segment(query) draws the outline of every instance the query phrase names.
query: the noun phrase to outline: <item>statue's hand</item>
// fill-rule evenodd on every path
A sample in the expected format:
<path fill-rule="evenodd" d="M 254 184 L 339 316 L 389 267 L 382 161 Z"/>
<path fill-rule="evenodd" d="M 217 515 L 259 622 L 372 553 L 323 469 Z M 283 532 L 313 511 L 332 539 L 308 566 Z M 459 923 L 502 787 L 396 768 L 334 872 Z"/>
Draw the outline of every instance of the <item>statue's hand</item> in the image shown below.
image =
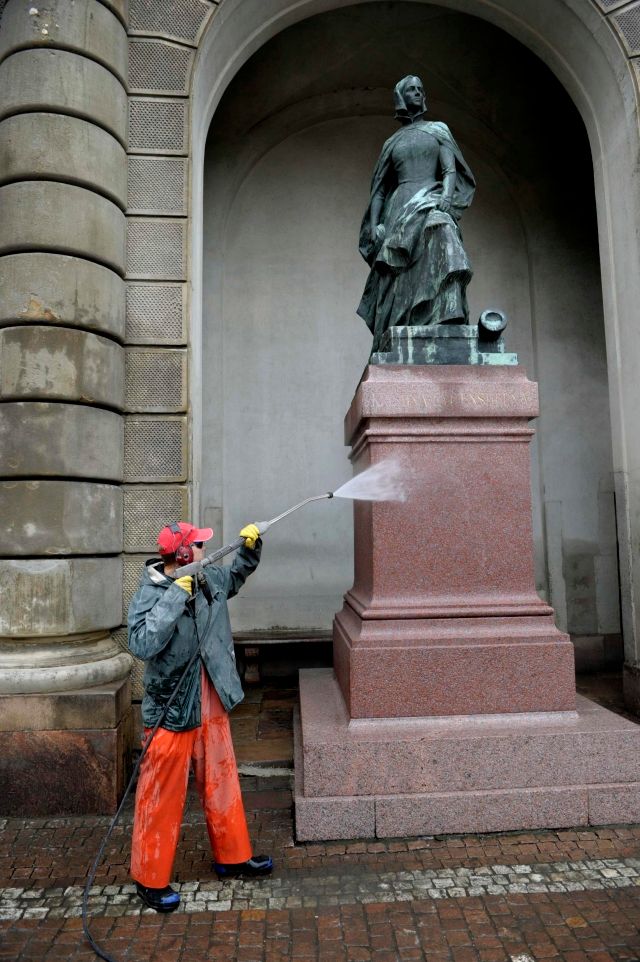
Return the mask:
<path fill-rule="evenodd" d="M 374 228 L 373 235 L 374 243 L 379 244 L 383 242 L 385 238 L 386 232 L 384 224 L 380 223 Z"/>
<path fill-rule="evenodd" d="M 446 213 L 450 213 L 452 204 L 451 198 L 444 196 L 440 199 L 437 205 L 437 209 L 441 211 Z"/>

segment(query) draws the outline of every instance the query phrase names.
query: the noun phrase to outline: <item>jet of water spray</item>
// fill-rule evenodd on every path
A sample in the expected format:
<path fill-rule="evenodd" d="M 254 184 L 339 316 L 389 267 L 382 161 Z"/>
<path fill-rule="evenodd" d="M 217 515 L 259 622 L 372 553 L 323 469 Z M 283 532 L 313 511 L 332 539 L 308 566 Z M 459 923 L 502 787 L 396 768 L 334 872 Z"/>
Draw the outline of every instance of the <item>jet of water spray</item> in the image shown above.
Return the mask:
<path fill-rule="evenodd" d="M 389 459 L 367 469 L 344 484 L 335 491 L 308 498 L 279 515 L 267 521 L 255 522 L 262 536 L 271 526 L 312 502 L 337 497 L 354 500 L 383 501 L 407 501 L 407 477 L 397 460 Z M 201 560 L 182 567 L 173 572 L 174 578 L 195 574 L 204 567 L 221 559 L 244 544 L 246 539 L 241 537 Z"/>
<path fill-rule="evenodd" d="M 380 501 L 407 501 L 406 477 L 399 462 L 394 459 L 388 459 L 372 466 L 359 474 L 344 484 L 333 493 L 335 497 L 345 498 L 355 500 Z"/>

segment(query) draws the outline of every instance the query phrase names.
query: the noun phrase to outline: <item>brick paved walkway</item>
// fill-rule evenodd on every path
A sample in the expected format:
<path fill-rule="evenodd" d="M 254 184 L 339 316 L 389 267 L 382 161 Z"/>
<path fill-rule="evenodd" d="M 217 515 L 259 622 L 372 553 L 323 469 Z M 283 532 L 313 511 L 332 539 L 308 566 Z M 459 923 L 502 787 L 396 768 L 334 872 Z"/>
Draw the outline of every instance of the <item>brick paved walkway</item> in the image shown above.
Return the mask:
<path fill-rule="evenodd" d="M 219 882 L 213 873 L 204 823 L 195 794 L 190 791 L 174 873 L 183 898 L 179 912 L 164 917 L 142 908 L 127 877 L 132 804 L 113 835 L 91 894 L 92 933 L 115 959 L 130 962 L 196 962 L 223 959 L 232 962 L 395 962 L 403 959 L 454 962 L 640 962 L 640 825 L 491 835 L 294 845 L 289 775 L 260 775 L 247 765 L 243 786 L 252 836 L 257 851 L 274 853 L 277 866 L 274 876 L 261 882 Z M 84 941 L 79 915 L 83 883 L 110 819 L 108 818 L 0 819 L 0 960 L 15 962 L 77 962 L 96 958 Z M 237 719 L 235 735 L 241 759 L 288 762 L 291 691 L 255 695 Z"/>
<path fill-rule="evenodd" d="M 431 962 L 629 962 L 640 959 L 640 826 L 421 839 L 297 845 L 293 843 L 289 781 L 287 776 L 242 778 L 252 834 L 258 849 L 275 853 L 278 872 L 263 882 L 218 882 L 212 871 L 203 819 L 192 792 L 182 831 L 175 876 L 184 900 L 179 913 L 162 917 L 140 907 L 127 875 L 131 806 L 114 835 L 91 896 L 92 932 L 118 960 L 174 962 L 223 959 L 245 962 L 389 962 L 427 959 Z M 99 818 L 0 821 L 0 959 L 20 962 L 63 962 L 95 958 L 83 941 L 79 915 L 83 880 L 109 819 Z"/>

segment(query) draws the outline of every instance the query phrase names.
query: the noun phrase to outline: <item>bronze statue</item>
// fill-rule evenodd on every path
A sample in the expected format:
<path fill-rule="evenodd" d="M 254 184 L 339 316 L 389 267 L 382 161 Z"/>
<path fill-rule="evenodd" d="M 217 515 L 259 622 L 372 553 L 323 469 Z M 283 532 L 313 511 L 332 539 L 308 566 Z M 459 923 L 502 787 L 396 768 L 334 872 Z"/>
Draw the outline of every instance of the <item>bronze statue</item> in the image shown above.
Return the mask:
<path fill-rule="evenodd" d="M 463 210 L 471 204 L 475 189 L 475 180 L 448 128 L 444 123 L 425 120 L 426 106 L 423 84 L 417 76 L 406 76 L 395 86 L 395 117 L 404 125 L 384 145 L 373 175 L 369 205 L 363 219 L 360 237 L 360 251 L 371 269 L 358 311 L 374 335 L 372 352 L 378 350 L 381 337 L 389 327 L 443 324 L 468 324 L 466 289 L 472 275 L 471 265 L 463 246 L 458 220 Z"/>

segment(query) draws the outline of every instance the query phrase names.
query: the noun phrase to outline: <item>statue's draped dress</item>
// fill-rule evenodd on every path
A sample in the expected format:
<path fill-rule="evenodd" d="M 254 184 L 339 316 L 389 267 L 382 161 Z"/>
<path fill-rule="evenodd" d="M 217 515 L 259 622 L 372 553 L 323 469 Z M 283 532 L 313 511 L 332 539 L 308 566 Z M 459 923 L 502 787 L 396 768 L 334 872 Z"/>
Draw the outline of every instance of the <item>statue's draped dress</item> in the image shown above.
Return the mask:
<path fill-rule="evenodd" d="M 358 311 L 374 334 L 373 351 L 378 350 L 381 336 L 390 326 L 469 322 L 466 289 L 472 275 L 471 265 L 463 246 L 458 221 L 461 211 L 471 203 L 475 186 L 474 179 L 446 125 L 434 122 L 417 121 L 402 128 L 385 143 L 373 176 L 370 203 L 362 224 L 360 249 L 371 269 Z M 372 237 L 370 227 L 370 210 L 375 198 L 380 198 L 382 205 L 381 221 L 385 230 L 384 239 Z M 438 210 L 437 205 L 442 198 L 443 180 L 447 174 L 456 176 L 451 213 Z"/>

